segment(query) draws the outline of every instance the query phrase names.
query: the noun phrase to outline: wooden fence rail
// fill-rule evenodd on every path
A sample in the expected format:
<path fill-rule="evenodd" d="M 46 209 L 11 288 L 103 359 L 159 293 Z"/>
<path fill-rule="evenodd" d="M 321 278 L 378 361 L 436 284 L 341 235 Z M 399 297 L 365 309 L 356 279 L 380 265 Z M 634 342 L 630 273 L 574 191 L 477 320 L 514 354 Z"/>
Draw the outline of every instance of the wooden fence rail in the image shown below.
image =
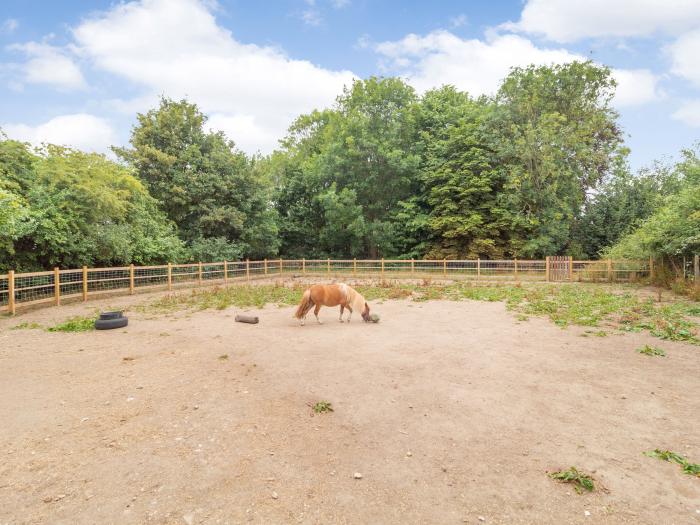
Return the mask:
<path fill-rule="evenodd" d="M 108 293 L 122 293 L 133 294 L 136 290 L 159 287 L 170 290 L 176 287 L 235 282 L 288 275 L 297 276 L 380 278 L 439 278 L 493 281 L 629 281 L 652 276 L 654 261 L 578 261 L 559 256 L 540 260 L 511 259 L 507 260 L 425 260 L 421 259 L 401 260 L 379 259 L 375 260 L 289 259 L 252 260 L 146 266 L 130 266 L 107 268 L 54 269 L 50 271 L 19 273 L 12 271 L 0 276 L 0 312 L 15 313 L 17 307 L 39 303 L 60 305 L 63 297 L 87 301 L 88 297 Z M 695 258 L 695 269 L 699 265 Z"/>

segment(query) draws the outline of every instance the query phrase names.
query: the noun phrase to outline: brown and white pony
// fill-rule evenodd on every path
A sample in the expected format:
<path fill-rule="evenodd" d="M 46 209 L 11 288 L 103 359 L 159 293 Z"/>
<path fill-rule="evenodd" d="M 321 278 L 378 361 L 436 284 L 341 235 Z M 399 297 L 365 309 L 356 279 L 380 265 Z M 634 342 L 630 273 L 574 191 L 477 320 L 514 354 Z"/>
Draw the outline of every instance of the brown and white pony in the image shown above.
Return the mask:
<path fill-rule="evenodd" d="M 363 296 L 350 286 L 345 284 L 333 284 L 329 285 L 315 285 L 305 291 L 301 301 L 295 313 L 295 317 L 301 321 L 301 325 L 304 325 L 306 316 L 311 308 L 315 306 L 314 313 L 319 324 L 322 324 L 318 316 L 321 306 L 340 306 L 340 316 L 339 321 L 343 322 L 343 314 L 345 307 L 350 311 L 347 321 L 350 322 L 353 311 L 358 310 L 366 323 L 370 320 L 369 311 L 369 307 Z"/>

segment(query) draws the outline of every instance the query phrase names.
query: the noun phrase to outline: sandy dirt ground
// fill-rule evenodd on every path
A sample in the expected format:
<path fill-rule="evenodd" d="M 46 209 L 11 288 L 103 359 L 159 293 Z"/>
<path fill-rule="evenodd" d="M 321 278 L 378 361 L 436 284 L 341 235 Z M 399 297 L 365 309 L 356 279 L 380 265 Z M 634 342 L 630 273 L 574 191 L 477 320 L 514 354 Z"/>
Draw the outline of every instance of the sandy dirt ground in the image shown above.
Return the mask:
<path fill-rule="evenodd" d="M 379 324 L 339 324 L 336 309 L 322 309 L 323 325 L 298 326 L 289 307 L 247 311 L 261 317 L 258 326 L 233 322 L 238 309 L 155 315 L 131 310 L 127 329 L 73 334 L 8 329 L 22 321 L 50 324 L 74 315 L 149 301 L 149 296 L 108 299 L 35 311 L 0 323 L 0 523 L 138 523 L 177 524 L 216 523 L 422 524 L 499 523 L 628 523 L 641 524 L 700 523 L 700 479 L 683 474 L 679 466 L 642 455 L 653 448 L 670 449 L 700 463 L 700 348 L 634 333 L 582 338 L 583 328 L 561 329 L 545 319 L 518 320 L 500 303 L 387 301 L 372 308 L 383 317 Z M 593 474 L 601 490 L 579 496 L 571 486 L 554 482 L 546 473 L 573 465 Z M 634 349 L 647 343 L 665 348 L 668 358 L 640 356 Z M 318 401 L 332 402 L 333 412 L 314 416 L 309 406 Z"/>

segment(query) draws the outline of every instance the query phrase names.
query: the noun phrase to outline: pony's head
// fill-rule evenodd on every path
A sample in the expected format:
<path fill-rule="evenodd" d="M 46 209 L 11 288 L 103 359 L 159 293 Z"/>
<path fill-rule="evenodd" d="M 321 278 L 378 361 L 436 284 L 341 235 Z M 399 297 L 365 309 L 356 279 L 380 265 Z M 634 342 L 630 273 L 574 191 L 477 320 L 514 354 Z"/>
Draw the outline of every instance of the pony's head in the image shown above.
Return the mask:
<path fill-rule="evenodd" d="M 370 320 L 370 310 L 369 305 L 365 301 L 364 306 L 364 307 L 361 314 L 362 317 L 365 322 L 369 322 Z"/>

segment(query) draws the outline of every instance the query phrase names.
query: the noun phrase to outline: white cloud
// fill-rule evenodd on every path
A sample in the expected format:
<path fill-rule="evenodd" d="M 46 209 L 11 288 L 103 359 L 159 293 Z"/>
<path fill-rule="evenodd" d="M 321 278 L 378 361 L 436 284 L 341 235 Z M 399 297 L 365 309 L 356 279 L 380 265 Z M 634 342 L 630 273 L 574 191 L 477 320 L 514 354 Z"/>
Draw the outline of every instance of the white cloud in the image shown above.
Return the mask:
<path fill-rule="evenodd" d="M 45 43 L 29 42 L 24 44 L 14 44 L 8 48 L 23 53 L 27 56 L 28 60 L 20 65 L 19 69 L 22 73 L 22 78 L 24 82 L 35 84 L 45 84 L 61 90 L 67 90 L 82 89 L 86 87 L 86 82 L 79 68 L 65 50 Z"/>
<path fill-rule="evenodd" d="M 693 100 L 686 102 L 676 111 L 672 115 L 673 118 L 693 127 L 700 127 L 700 100 Z"/>
<path fill-rule="evenodd" d="M 277 137 L 271 136 L 266 129 L 262 128 L 257 122 L 255 116 L 251 115 L 231 115 L 215 113 L 209 116 L 209 119 L 206 124 L 206 128 L 214 132 L 223 131 L 229 139 L 236 139 L 236 145 L 244 151 L 250 152 L 254 152 L 258 150 L 265 151 L 272 151 L 277 145 L 277 141 L 281 136 Z"/>
<path fill-rule="evenodd" d="M 462 39 L 447 31 L 441 30 L 422 36 L 411 34 L 399 41 L 387 42 L 376 45 L 375 49 L 384 59 L 383 67 L 388 71 L 398 73 L 406 77 L 420 92 L 445 84 L 451 84 L 474 95 L 493 94 L 512 67 L 534 64 L 560 64 L 578 60 L 586 60 L 583 56 L 572 53 L 565 49 L 539 48 L 528 39 L 517 35 L 497 35 L 487 41 L 476 39 Z M 659 79 L 649 71 L 643 70 L 614 70 L 613 75 L 620 84 L 614 101 L 617 106 L 626 106 L 646 103 L 661 97 L 657 85 Z"/>
<path fill-rule="evenodd" d="M 689 80 L 697 86 L 700 86 L 700 29 L 686 33 L 683 35 L 667 48 L 672 60 L 672 64 L 671 71 L 676 74 Z"/>
<path fill-rule="evenodd" d="M 207 5 L 195 0 L 141 0 L 117 5 L 84 21 L 73 29 L 76 51 L 97 68 L 121 77 L 144 91 L 136 97 L 136 103 L 147 101 L 160 94 L 173 98 L 185 97 L 201 106 L 204 112 L 218 116 L 212 121 L 227 122 L 229 138 L 241 144 L 250 144 L 249 153 L 259 148 L 265 153 L 283 135 L 292 120 L 302 113 L 331 104 L 344 86 L 354 79 L 350 71 L 333 71 L 321 68 L 307 61 L 291 59 L 278 49 L 242 43 L 235 40 L 229 31 L 219 26 Z M 122 105 L 134 107 L 127 101 L 121 101 Z M 257 148 L 250 137 L 257 137 Z"/>
<path fill-rule="evenodd" d="M 585 38 L 616 37 L 644 37 L 659 32 L 670 34 L 679 34 L 700 24 L 700 2 L 695 0 L 528 0 L 518 22 L 503 24 L 502 28 L 541 35 L 558 42 L 572 42 Z"/>
<path fill-rule="evenodd" d="M 115 143 L 115 133 L 109 123 L 103 119 L 86 113 L 77 113 L 55 117 L 44 123 L 34 126 L 23 124 L 6 123 L 1 126 L 8 137 L 18 140 L 29 142 L 37 146 L 44 142 L 49 143 L 68 146 L 81 150 L 109 153 L 109 146 Z"/>
<path fill-rule="evenodd" d="M 10 18 L 4 21 L 0 26 L 0 34 L 4 33 L 5 34 L 10 34 L 14 32 L 20 24 L 16 19 Z"/>
<path fill-rule="evenodd" d="M 658 85 L 660 79 L 650 71 L 645 69 L 626 70 L 624 69 L 614 69 L 612 72 L 613 76 L 617 82 L 616 92 L 614 101 L 616 106 L 621 107 L 640 105 L 664 98 L 665 94 L 660 89 Z"/>

